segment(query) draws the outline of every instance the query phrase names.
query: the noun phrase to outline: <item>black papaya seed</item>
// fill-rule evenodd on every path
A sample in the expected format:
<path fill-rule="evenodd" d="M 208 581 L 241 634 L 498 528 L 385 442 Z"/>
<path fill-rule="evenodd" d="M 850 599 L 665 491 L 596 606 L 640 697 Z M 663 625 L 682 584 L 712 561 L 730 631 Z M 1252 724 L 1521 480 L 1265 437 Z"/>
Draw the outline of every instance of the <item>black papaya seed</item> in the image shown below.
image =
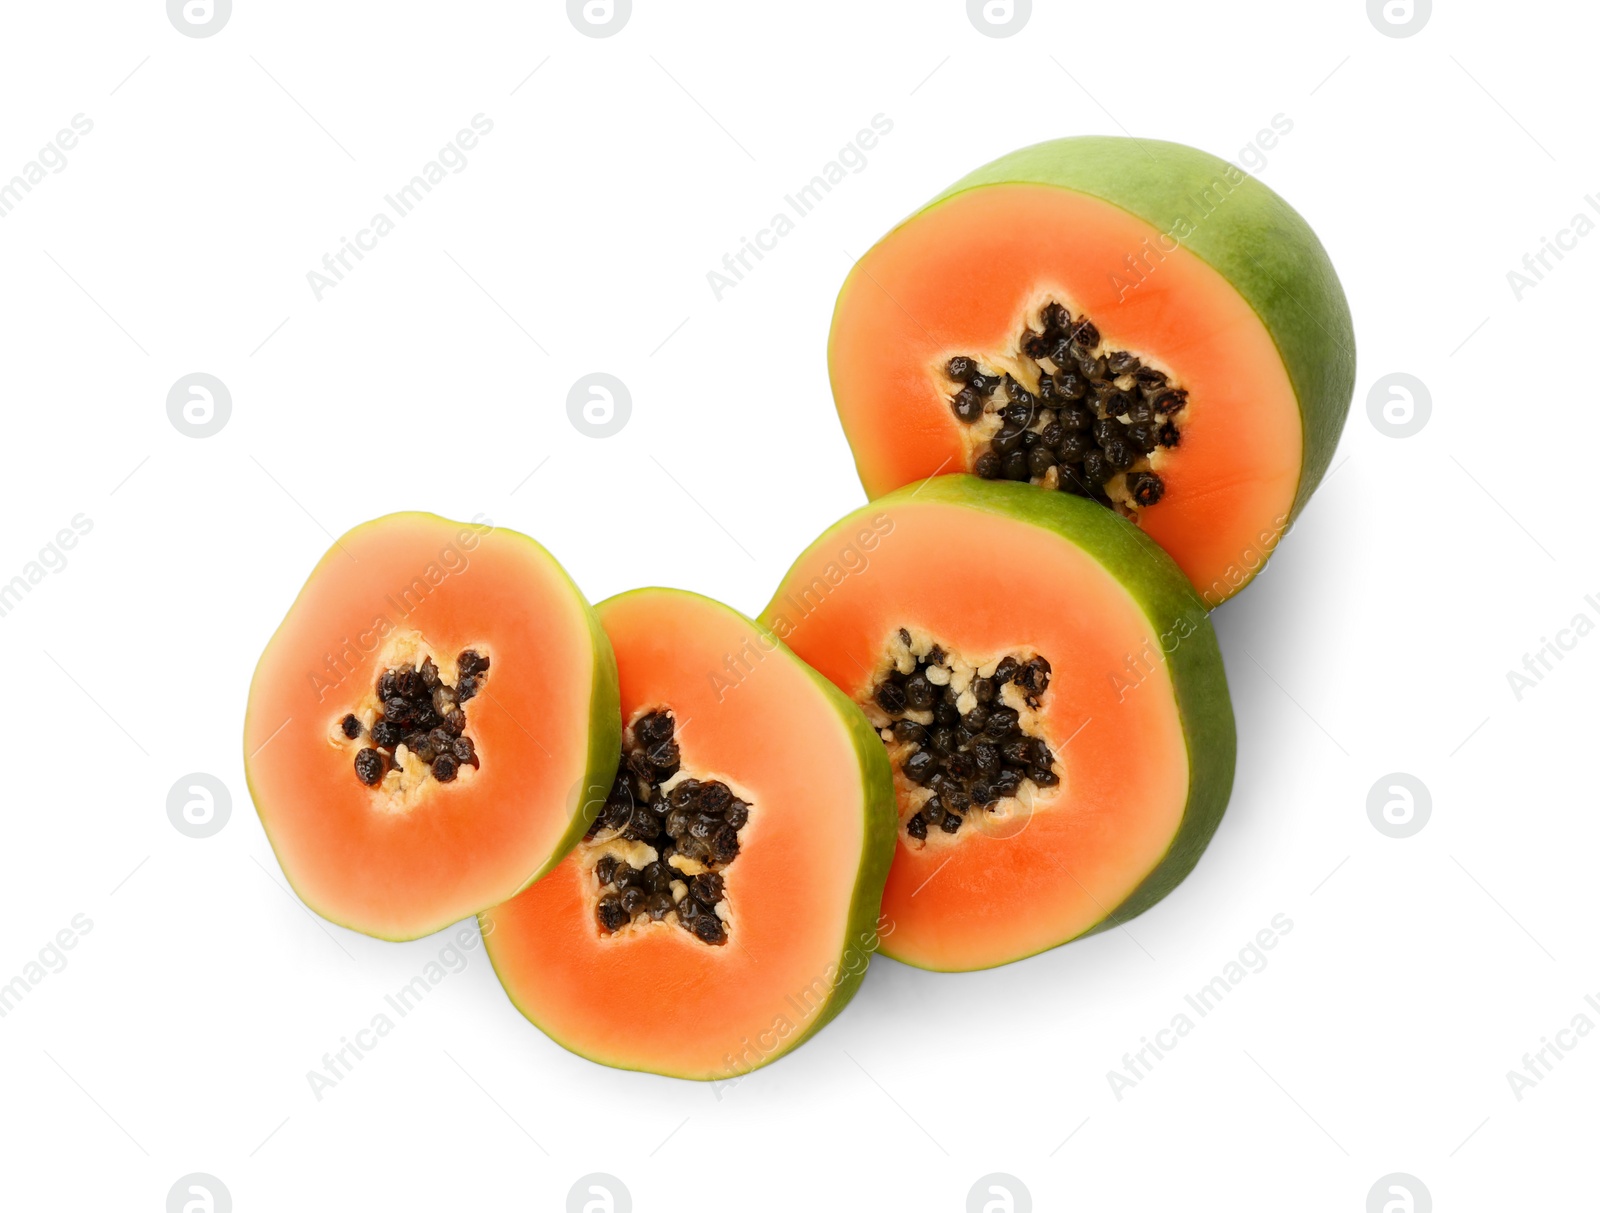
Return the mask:
<path fill-rule="evenodd" d="M 1098 488 L 1107 482 L 1116 471 L 1101 452 L 1090 451 L 1084 457 L 1080 465 L 1081 475 L 1090 488 Z"/>
<path fill-rule="evenodd" d="M 1095 421 L 1094 412 L 1086 406 L 1081 404 L 1072 404 L 1061 409 L 1058 414 L 1059 422 L 1065 431 L 1073 432 L 1090 430 Z"/>
<path fill-rule="evenodd" d="M 1115 470 L 1124 470 L 1132 466 L 1139 454 L 1132 444 L 1125 438 L 1119 437 L 1103 445 L 1105 459 Z"/>
<path fill-rule="evenodd" d="M 971 356 L 958 356 L 950 358 L 946 365 L 946 373 L 949 378 L 957 382 L 967 383 L 980 371 L 976 362 Z"/>
<path fill-rule="evenodd" d="M 937 768 L 935 756 L 927 750 L 918 750 L 907 758 L 902 768 L 907 778 L 916 783 L 925 783 Z"/>
<path fill-rule="evenodd" d="M 713 862 L 726 865 L 736 859 L 740 849 L 737 831 L 732 825 L 724 823 L 720 829 L 709 840 L 710 849 Z"/>
<path fill-rule="evenodd" d="M 713 913 L 704 913 L 695 919 L 693 930 L 696 938 L 705 943 L 717 945 L 725 943 L 726 939 L 726 932 L 723 922 Z"/>
<path fill-rule="evenodd" d="M 1144 507 L 1155 505 L 1161 500 L 1164 493 L 1164 483 L 1158 474 L 1151 472 L 1142 472 L 1131 475 L 1128 479 L 1128 486 L 1130 494 L 1137 505 Z"/>
<path fill-rule="evenodd" d="M 1129 425 L 1125 437 L 1140 453 L 1148 453 L 1154 450 L 1159 444 L 1158 428 L 1151 422 L 1142 422 Z"/>
<path fill-rule="evenodd" d="M 1027 428 L 1033 424 L 1036 414 L 1035 406 L 1030 396 L 1027 400 L 1018 400 L 1006 406 L 1001 414 L 1006 424 L 1019 428 Z"/>
<path fill-rule="evenodd" d="M 991 448 L 1004 457 L 1022 448 L 1022 443 L 1024 430 L 1019 426 L 1014 426 L 1008 423 L 999 430 L 991 441 Z"/>
<path fill-rule="evenodd" d="M 1066 401 L 1080 401 L 1089 394 L 1090 386 L 1087 380 L 1074 369 L 1063 369 L 1054 376 L 1057 396 Z"/>
<path fill-rule="evenodd" d="M 636 743 L 647 749 L 663 744 L 672 740 L 674 733 L 674 723 L 671 715 L 663 711 L 656 711 L 641 717 L 634 723 L 633 730 Z"/>
<path fill-rule="evenodd" d="M 904 689 L 900 684 L 887 680 L 876 689 L 875 698 L 880 708 L 891 716 L 899 715 L 905 711 L 907 706 L 907 697 Z"/>
<path fill-rule="evenodd" d="M 919 711 L 932 709 L 936 699 L 935 689 L 922 673 L 917 673 L 907 680 L 904 689 L 906 704 L 909 709 Z"/>
<path fill-rule="evenodd" d="M 386 758 L 377 750 L 369 747 L 359 751 L 354 761 L 355 770 L 359 780 L 368 786 L 374 786 L 381 781 L 387 766 Z"/>
<path fill-rule="evenodd" d="M 1152 401 L 1155 413 L 1159 416 L 1165 416 L 1181 410 L 1187 402 L 1188 393 L 1186 389 L 1177 388 L 1160 390 L 1154 397 Z"/>
<path fill-rule="evenodd" d="M 964 423 L 973 424 L 982 417 L 984 410 L 984 402 L 982 396 L 968 384 L 955 394 L 951 399 L 951 407 L 955 416 Z"/>
<path fill-rule="evenodd" d="M 922 745 L 927 739 L 927 731 L 925 727 L 915 722 L 908 720 L 898 720 L 891 728 L 896 741 L 902 744 L 913 745 Z"/>
<path fill-rule="evenodd" d="M 623 908 L 620 897 L 616 895 L 608 895 L 601 898 L 597 907 L 596 916 L 601 929 L 609 933 L 618 930 L 628 919 L 628 913 Z"/>
<path fill-rule="evenodd" d="M 724 895 L 724 877 L 716 872 L 704 872 L 694 876 L 690 882 L 690 893 L 699 902 L 708 906 L 713 906 L 721 901 Z"/>

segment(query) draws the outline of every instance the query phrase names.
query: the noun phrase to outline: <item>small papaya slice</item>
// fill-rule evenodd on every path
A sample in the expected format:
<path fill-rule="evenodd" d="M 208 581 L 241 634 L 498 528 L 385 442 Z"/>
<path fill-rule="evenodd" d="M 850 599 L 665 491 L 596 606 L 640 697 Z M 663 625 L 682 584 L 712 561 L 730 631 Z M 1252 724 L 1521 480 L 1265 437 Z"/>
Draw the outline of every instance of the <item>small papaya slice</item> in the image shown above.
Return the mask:
<path fill-rule="evenodd" d="M 315 568 L 260 658 L 251 684 L 244 727 L 245 773 L 259 816 L 288 881 L 309 907 L 331 921 L 382 939 L 403 940 L 426 935 L 513 895 L 555 865 L 588 828 L 581 812 L 610 785 L 617 765 L 620 730 L 615 657 L 593 610 L 554 558 L 532 538 L 484 522 L 458 523 L 427 513 L 396 513 L 356 527 L 337 541 Z"/>
<path fill-rule="evenodd" d="M 597 609 L 617 655 L 626 756 L 586 838 L 554 871 L 508 902 L 479 916 L 488 954 L 512 1003 L 563 1048 L 607 1065 L 700 1080 L 730 1080 L 790 1052 L 835 1016 L 856 991 L 877 941 L 876 918 L 894 844 L 894 795 L 888 757 L 860 710 L 764 629 L 721 603 L 684 591 L 645 588 L 606 600 Z"/>
<path fill-rule="evenodd" d="M 1234 721 L 1222 661 L 1205 605 L 1174 562 L 1134 525 L 1085 498 L 955 474 L 890 493 L 827 529 L 795 562 L 761 617 L 795 652 L 863 707 L 894 765 L 900 823 L 896 854 L 883 899 L 882 951 L 913 966 L 948 971 L 990 968 L 1124 922 L 1158 902 L 1191 871 L 1221 820 L 1231 789 L 1235 757 Z"/>
<path fill-rule="evenodd" d="M 1011 153 L 963 178 L 880 240 L 854 267 L 839 293 L 828 344 L 835 402 L 869 498 L 942 472 L 969 472 L 1091 498 L 1133 520 L 1174 558 L 1213 607 L 1246 585 L 1266 562 L 1326 472 L 1346 418 L 1354 381 L 1354 339 L 1348 305 L 1333 266 L 1312 229 L 1281 197 L 1236 166 L 1179 143 L 1085 136 L 1043 143 Z"/>

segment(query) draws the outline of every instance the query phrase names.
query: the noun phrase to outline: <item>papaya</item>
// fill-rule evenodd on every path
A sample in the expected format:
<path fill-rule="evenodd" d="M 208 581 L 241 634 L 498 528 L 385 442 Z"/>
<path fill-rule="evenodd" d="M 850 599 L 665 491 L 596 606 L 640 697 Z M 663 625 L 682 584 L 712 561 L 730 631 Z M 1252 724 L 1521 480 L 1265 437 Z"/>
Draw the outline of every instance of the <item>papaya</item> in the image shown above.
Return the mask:
<path fill-rule="evenodd" d="M 866 719 L 848 698 L 800 660 L 769 631 L 720 603 L 685 591 L 651 588 L 620 594 L 597 607 L 617 659 L 625 756 L 582 841 L 547 877 L 479 917 L 487 952 L 513 1006 L 559 1045 L 609 1066 L 700 1080 L 729 1081 L 787 1054 L 837 1015 L 857 990 L 878 940 L 877 913 L 895 844 L 896 814 L 889 757 Z"/>
<path fill-rule="evenodd" d="M 1225 673 L 1206 605 L 1175 562 L 1140 528 L 1086 497 L 950 474 L 891 492 L 827 529 L 795 562 L 759 619 L 865 711 L 894 767 L 899 829 L 882 905 L 881 950 L 899 961 L 937 971 L 961 971 L 998 966 L 1119 924 L 1154 906 L 1192 870 L 1221 820 L 1232 787 L 1236 733 Z"/>
<path fill-rule="evenodd" d="M 1326 473 L 1348 411 L 1355 375 L 1355 344 L 1348 304 L 1328 255 L 1305 220 L 1272 190 L 1233 164 L 1180 144 L 1132 138 L 1080 137 L 1042 143 L 1008 154 L 961 179 L 887 234 L 855 264 L 838 295 L 827 350 L 836 407 L 869 498 L 942 472 L 966 472 L 1084 497 L 1131 520 L 1174 557 L 1208 605 L 1216 606 L 1255 578 Z"/>
<path fill-rule="evenodd" d="M 309 907 L 333 922 L 379 938 L 400 941 L 426 935 L 507 899 L 552 868 L 589 828 L 583 813 L 610 786 L 620 755 L 616 661 L 597 615 L 555 559 L 533 539 L 487 522 L 458 523 L 427 513 L 396 513 L 360 525 L 340 538 L 319 562 L 263 651 L 250 686 L 243 735 L 248 786 L 267 837 L 291 886 Z"/>

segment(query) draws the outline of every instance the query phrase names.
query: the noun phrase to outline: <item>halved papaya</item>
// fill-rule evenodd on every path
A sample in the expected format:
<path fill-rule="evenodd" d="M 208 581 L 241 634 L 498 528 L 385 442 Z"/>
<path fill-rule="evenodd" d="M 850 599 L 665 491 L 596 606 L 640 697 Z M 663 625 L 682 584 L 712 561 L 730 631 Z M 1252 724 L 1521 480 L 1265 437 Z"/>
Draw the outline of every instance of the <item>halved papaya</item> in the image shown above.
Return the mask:
<path fill-rule="evenodd" d="M 555 870 L 514 899 L 480 915 L 487 951 L 512 1003 L 565 1049 L 608 1065 L 701 1080 L 730 1079 L 785 1055 L 835 1016 L 855 992 L 877 943 L 875 920 L 894 845 L 894 791 L 885 749 L 857 707 L 761 627 L 720 603 L 684 591 L 645 588 L 609 599 L 597 608 L 618 657 L 625 759 L 585 841 Z"/>
<path fill-rule="evenodd" d="M 864 708 L 894 764 L 900 822 L 897 851 L 883 900 L 883 952 L 920 968 L 951 971 L 997 966 L 1126 921 L 1159 901 L 1191 871 L 1219 823 L 1231 790 L 1235 756 L 1234 722 L 1223 665 L 1205 605 L 1172 560 L 1132 524 L 1084 498 L 954 474 L 896 491 L 839 521 L 814 542 L 789 571 L 761 618 L 803 658 Z"/>
<path fill-rule="evenodd" d="M 620 735 L 615 658 L 593 610 L 554 558 L 531 538 L 483 521 L 458 523 L 427 513 L 396 513 L 359 526 L 341 537 L 319 562 L 260 658 L 251 684 L 244 731 L 246 776 L 260 819 L 288 880 L 307 905 L 331 921 L 383 939 L 402 940 L 423 936 L 512 896 L 552 867 L 580 839 L 588 824 L 581 814 L 612 783 Z"/>
<path fill-rule="evenodd" d="M 1084 137 L 1039 144 L 1007 155 L 959 181 L 879 241 L 855 266 L 838 295 L 828 359 L 836 404 L 869 498 L 940 472 L 969 472 L 1089 497 L 1133 520 L 1172 555 L 1210 606 L 1230 597 L 1259 571 L 1324 475 L 1344 424 L 1354 381 L 1354 338 L 1346 298 L 1323 247 L 1305 221 L 1278 195 L 1236 166 L 1186 146 L 1143 139 Z"/>

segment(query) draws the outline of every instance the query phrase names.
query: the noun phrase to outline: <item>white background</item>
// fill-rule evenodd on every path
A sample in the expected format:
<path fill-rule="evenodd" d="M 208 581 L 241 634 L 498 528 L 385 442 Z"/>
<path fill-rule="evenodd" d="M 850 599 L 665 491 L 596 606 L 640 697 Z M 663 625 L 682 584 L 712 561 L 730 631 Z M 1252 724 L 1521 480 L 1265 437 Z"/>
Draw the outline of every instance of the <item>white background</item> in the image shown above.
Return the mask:
<path fill-rule="evenodd" d="M 1518 301 L 1505 276 L 1600 190 L 1592 139 L 1594 14 L 1581 6 L 1444 3 L 1415 37 L 1383 37 L 1359 0 L 1311 3 L 1041 3 L 1015 37 L 982 37 L 958 0 L 786 5 L 640 0 L 616 37 L 581 37 L 560 4 L 241 1 L 215 37 L 180 37 L 158 1 L 7 4 L 0 39 L 0 181 L 82 112 L 95 128 L 0 224 L 1 364 L 8 445 L 0 581 L 15 575 L 80 512 L 94 529 L 0 624 L 11 685 L 0 714 L 10 744 L 0 879 L 0 982 L 15 976 L 79 913 L 94 927 L 0 1024 L 0 1152 L 7 1209 L 161 1210 L 178 1176 L 206 1171 L 246 1210 L 562 1209 L 579 1175 L 615 1175 L 640 1209 L 962 1209 L 978 1176 L 1005 1171 L 1040 1209 L 1361 1210 L 1380 1175 L 1417 1176 L 1439 1210 L 1592 1207 L 1599 1032 L 1517 1100 L 1505 1075 L 1597 997 L 1593 677 L 1600 639 L 1587 638 L 1519 702 L 1506 674 L 1600 593 L 1592 536 L 1593 332 L 1600 239 L 1585 239 Z M 256 655 L 333 533 L 395 508 L 490 518 L 541 538 L 594 600 L 642 583 L 682 584 L 755 612 L 804 542 L 863 499 L 828 396 L 823 348 L 834 295 L 855 254 L 958 175 L 1014 147 L 1061 134 L 1127 131 L 1237 156 L 1278 113 L 1294 124 L 1258 173 L 1312 222 L 1341 272 L 1357 324 L 1357 398 L 1331 474 L 1261 580 L 1216 614 L 1239 722 L 1239 773 L 1229 813 L 1197 872 L 1134 924 L 997 971 L 945 977 L 878 960 L 854 1003 L 818 1040 L 730 1090 L 608 1070 L 561 1051 L 512 1010 L 479 950 L 336 1089 L 315 1100 L 305 1075 L 440 951 L 443 938 L 384 945 L 314 919 L 288 892 L 242 785 L 241 710 Z M 319 303 L 305 277 L 478 112 L 495 124 L 470 159 Z M 879 113 L 894 125 L 866 162 L 720 303 L 705 276 Z M 1105 1078 L 1279 912 L 1295 925 L 1257 972 L 1120 1101 Z M 592 370 L 616 374 L 632 392 L 630 423 L 602 442 L 568 424 L 566 390 Z M 168 423 L 166 391 L 193 370 L 217 375 L 233 394 L 227 427 L 198 441 Z M 232 791 L 232 820 L 211 839 L 185 838 L 166 819 L 168 788 L 198 770 Z M 1433 817 L 1414 838 L 1389 839 L 1367 820 L 1368 789 L 1400 770 L 1431 790 Z M 1433 413 L 1414 438 L 1389 438 L 1367 418 L 1368 389 L 1397 370 L 1428 385 Z"/>

